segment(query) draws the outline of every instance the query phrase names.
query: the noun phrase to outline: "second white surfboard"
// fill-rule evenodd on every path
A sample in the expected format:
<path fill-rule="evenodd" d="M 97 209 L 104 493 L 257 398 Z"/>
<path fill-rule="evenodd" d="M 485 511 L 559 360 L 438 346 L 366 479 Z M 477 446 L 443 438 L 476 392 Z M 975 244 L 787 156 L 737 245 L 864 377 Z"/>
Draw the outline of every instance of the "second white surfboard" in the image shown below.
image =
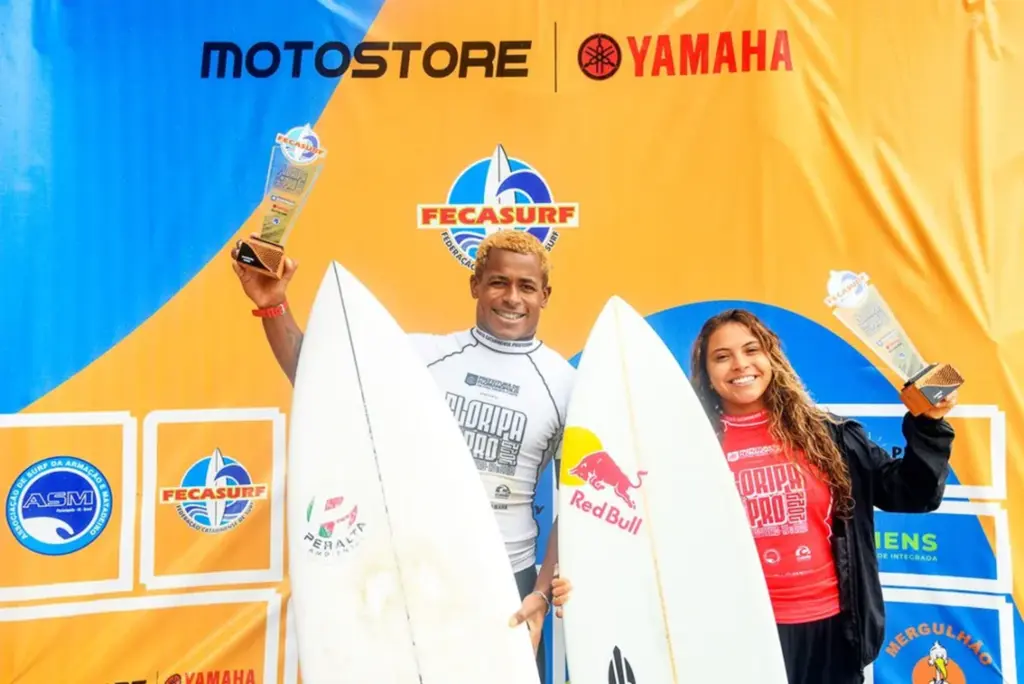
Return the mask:
<path fill-rule="evenodd" d="M 573 594 L 565 609 L 563 624 L 570 679 L 575 684 L 680 684 L 694 682 L 756 682 L 760 684 L 786 684 L 787 680 L 772 609 L 753 537 L 720 444 L 682 369 L 655 331 L 619 297 L 612 297 L 598 317 L 581 356 L 569 411 L 561 465 L 558 515 L 560 572 L 573 583 Z"/>

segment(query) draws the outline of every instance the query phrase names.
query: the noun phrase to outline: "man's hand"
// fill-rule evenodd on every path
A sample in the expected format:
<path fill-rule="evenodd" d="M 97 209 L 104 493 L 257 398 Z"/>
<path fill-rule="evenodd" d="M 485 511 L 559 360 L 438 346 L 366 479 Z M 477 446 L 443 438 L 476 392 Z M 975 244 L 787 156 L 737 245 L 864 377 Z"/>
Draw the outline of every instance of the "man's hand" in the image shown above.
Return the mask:
<path fill-rule="evenodd" d="M 245 293 L 259 309 L 275 306 L 284 302 L 288 285 L 298 267 L 298 263 L 286 257 L 281 279 L 277 279 L 253 269 L 246 268 L 237 261 L 238 251 L 242 240 L 238 240 L 231 252 L 232 267 L 240 282 Z M 251 237 L 257 237 L 254 233 Z"/>
<path fill-rule="evenodd" d="M 555 613 L 557 617 L 563 618 L 563 610 L 562 606 L 568 601 L 572 588 L 571 582 L 566 578 L 559 576 L 552 581 L 552 602 L 555 607 Z"/>
<path fill-rule="evenodd" d="M 530 632 L 534 654 L 536 655 L 539 647 L 544 619 L 548 610 L 548 602 L 537 592 L 531 592 L 523 601 L 519 609 L 509 620 L 509 627 L 517 627 L 525 621 Z"/>

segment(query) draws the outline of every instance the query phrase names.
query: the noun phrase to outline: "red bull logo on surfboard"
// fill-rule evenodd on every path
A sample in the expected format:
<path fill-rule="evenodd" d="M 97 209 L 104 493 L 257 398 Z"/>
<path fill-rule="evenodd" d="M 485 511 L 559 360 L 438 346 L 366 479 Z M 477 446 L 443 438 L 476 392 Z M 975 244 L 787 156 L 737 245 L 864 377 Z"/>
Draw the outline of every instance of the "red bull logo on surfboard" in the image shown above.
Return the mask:
<path fill-rule="evenodd" d="M 640 470 L 631 476 L 623 470 L 593 432 L 584 428 L 569 426 L 565 431 L 560 477 L 561 486 L 574 488 L 569 501 L 569 506 L 592 516 L 597 520 L 636 536 L 643 522 L 643 518 L 637 514 L 638 506 L 637 494 L 648 471 Z"/>

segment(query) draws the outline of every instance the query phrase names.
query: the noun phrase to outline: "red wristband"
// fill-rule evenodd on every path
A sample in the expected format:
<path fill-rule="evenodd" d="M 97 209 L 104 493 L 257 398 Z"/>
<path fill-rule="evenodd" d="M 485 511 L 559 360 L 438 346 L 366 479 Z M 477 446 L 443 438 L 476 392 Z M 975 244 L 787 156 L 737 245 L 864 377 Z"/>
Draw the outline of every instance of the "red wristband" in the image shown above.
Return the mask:
<path fill-rule="evenodd" d="M 253 309 L 252 314 L 257 317 L 264 318 L 274 318 L 283 315 L 287 309 L 286 303 L 282 301 L 282 303 L 272 307 Z"/>

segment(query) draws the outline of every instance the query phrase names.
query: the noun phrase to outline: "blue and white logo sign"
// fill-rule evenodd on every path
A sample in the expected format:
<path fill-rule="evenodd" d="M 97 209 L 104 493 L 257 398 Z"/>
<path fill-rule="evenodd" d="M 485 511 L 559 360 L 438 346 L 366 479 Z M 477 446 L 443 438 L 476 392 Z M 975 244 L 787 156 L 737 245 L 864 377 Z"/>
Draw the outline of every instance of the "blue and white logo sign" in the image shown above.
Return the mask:
<path fill-rule="evenodd" d="M 163 487 L 160 491 L 160 503 L 175 506 L 181 519 L 193 529 L 206 533 L 218 533 L 228 531 L 240 525 L 253 509 L 256 500 L 266 500 L 268 487 L 265 483 L 254 483 L 251 475 L 244 465 L 237 460 L 224 455 L 220 450 L 215 448 L 211 455 L 200 459 L 190 466 L 183 476 L 179 486 Z"/>
<path fill-rule="evenodd" d="M 555 203 L 550 186 L 540 173 L 524 161 L 509 158 L 502 146 L 498 144 L 492 156 L 473 162 L 458 175 L 448 192 L 447 201 L 442 204 L 421 204 L 417 206 L 418 228 L 422 230 L 442 230 L 442 239 L 452 256 L 469 269 L 473 269 L 478 245 L 488 234 L 505 229 L 521 230 L 535 236 L 549 252 L 557 241 L 559 230 L 579 227 L 579 203 Z"/>
<path fill-rule="evenodd" d="M 320 147 L 320 141 L 318 136 L 307 122 L 305 125 L 291 128 L 287 133 L 276 135 L 276 141 L 285 157 L 290 163 L 301 166 L 311 164 L 327 154 L 327 150 Z"/>
<path fill-rule="evenodd" d="M 865 273 L 858 274 L 851 271 L 831 271 L 827 286 L 829 296 L 825 299 L 826 306 L 844 308 L 855 308 L 863 304 L 867 297 L 868 292 L 867 285 L 869 279 Z"/>
<path fill-rule="evenodd" d="M 108 481 L 100 470 L 88 462 L 71 456 L 59 456 L 35 462 L 20 474 L 9 491 L 6 502 L 6 515 L 8 524 L 16 539 L 26 548 L 36 553 L 53 556 L 66 555 L 81 550 L 93 542 L 105 529 L 110 519 L 112 507 L 112 495 Z"/>

